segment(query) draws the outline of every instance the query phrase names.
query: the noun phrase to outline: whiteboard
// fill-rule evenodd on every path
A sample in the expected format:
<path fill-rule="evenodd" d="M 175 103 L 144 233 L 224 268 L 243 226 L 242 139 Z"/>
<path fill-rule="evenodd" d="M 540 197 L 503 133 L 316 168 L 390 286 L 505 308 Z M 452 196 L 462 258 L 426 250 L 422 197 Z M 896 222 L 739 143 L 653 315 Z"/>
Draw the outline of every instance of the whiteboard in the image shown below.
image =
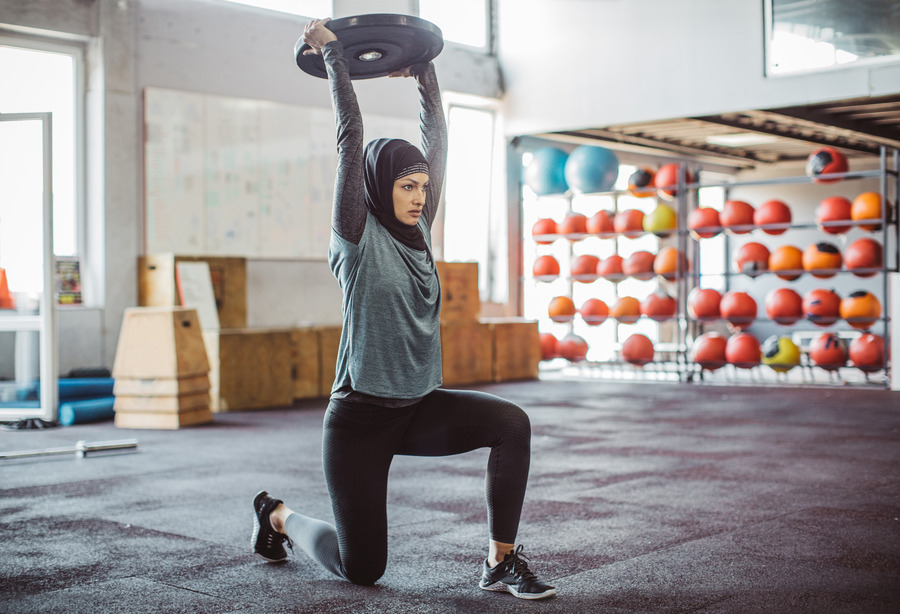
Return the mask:
<path fill-rule="evenodd" d="M 277 259 L 326 259 L 330 236 L 330 225 L 336 163 L 336 129 L 332 110 L 158 88 L 144 88 L 145 177 L 145 254 L 172 252 L 183 255 L 236 256 Z M 366 140 L 381 137 L 403 138 L 419 146 L 419 118 L 408 120 L 382 116 L 365 116 Z"/>

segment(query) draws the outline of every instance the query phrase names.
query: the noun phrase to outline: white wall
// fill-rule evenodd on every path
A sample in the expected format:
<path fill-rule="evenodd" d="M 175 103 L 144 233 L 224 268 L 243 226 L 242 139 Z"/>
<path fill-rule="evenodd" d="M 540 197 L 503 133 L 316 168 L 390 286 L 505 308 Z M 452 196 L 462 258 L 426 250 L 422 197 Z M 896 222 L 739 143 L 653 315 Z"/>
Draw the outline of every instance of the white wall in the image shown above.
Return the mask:
<path fill-rule="evenodd" d="M 519 135 L 596 126 L 801 104 L 829 100 L 900 93 L 900 65 L 896 62 L 871 68 L 845 68 L 800 76 L 765 77 L 763 49 L 763 1 L 757 0 L 498 0 L 500 61 L 505 81 L 507 135 Z"/>

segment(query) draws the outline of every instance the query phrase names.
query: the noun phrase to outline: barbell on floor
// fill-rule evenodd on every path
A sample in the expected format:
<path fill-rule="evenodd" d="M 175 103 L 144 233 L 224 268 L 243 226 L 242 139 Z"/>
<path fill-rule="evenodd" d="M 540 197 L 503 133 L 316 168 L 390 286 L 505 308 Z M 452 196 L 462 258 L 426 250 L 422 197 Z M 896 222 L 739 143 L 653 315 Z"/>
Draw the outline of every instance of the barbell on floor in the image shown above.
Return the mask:
<path fill-rule="evenodd" d="M 76 454 L 80 459 L 90 453 L 105 451 L 112 451 L 134 449 L 138 447 L 138 441 L 133 439 L 121 440 L 95 442 L 77 441 L 74 447 L 67 447 L 51 448 L 40 450 L 31 450 L 7 452 L 0 452 L 0 459 L 15 459 L 70 454 Z"/>

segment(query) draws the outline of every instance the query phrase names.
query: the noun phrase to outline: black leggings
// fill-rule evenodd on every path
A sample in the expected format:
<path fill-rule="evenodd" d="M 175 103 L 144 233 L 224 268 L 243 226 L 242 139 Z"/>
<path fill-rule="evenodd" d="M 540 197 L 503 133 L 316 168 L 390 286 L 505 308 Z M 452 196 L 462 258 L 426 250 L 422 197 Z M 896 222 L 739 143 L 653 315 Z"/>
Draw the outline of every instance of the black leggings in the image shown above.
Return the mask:
<path fill-rule="evenodd" d="M 387 519 L 386 508 L 388 473 L 394 455 L 433 456 L 453 455 L 485 447 L 491 447 L 485 483 L 490 539 L 504 543 L 514 544 L 525 492 L 530 462 L 530 422 L 525 412 L 512 403 L 487 393 L 438 389 L 410 407 L 393 408 L 336 400 L 330 401 L 324 422 L 323 445 L 323 463 L 336 526 L 295 513 L 288 517 L 285 531 L 292 540 L 325 569 L 356 584 L 372 584 L 383 575 L 387 560 Z"/>

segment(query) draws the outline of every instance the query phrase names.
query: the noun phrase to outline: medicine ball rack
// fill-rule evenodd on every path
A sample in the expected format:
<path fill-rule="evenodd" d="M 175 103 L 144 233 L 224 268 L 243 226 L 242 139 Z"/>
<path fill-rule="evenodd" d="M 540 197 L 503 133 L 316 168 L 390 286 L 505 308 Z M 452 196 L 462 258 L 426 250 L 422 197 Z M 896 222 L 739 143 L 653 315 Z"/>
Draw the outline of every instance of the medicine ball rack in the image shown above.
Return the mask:
<path fill-rule="evenodd" d="M 654 283 L 676 296 L 676 314 L 670 321 L 674 326 L 674 337 L 655 345 L 655 360 L 641 368 L 622 360 L 622 328 L 632 326 L 613 322 L 614 358 L 603 360 L 589 359 L 573 363 L 561 358 L 543 361 L 541 371 L 548 376 L 573 376 L 600 379 L 629 379 L 733 384 L 891 387 L 891 309 L 890 275 L 900 273 L 900 231 L 898 227 L 898 204 L 900 197 L 900 151 L 881 146 L 878 169 L 850 171 L 817 178 L 838 181 L 877 180 L 882 201 L 880 229 L 866 234 L 880 241 L 883 248 L 882 267 L 868 271 L 875 275 L 863 284 L 880 299 L 882 315 L 869 330 L 884 339 L 884 363 L 880 369 L 862 371 L 848 361 L 846 366 L 827 370 L 814 364 L 808 354 L 809 341 L 820 333 L 833 332 L 846 342 L 862 334 L 843 319 L 827 327 L 816 326 L 804 319 L 785 327 L 765 317 L 757 317 L 748 332 L 754 333 L 754 327 L 777 326 L 775 334 L 791 336 L 801 349 L 801 362 L 786 372 L 777 372 L 765 364 L 743 369 L 730 364 L 713 371 L 703 369 L 691 359 L 691 344 L 701 333 L 728 324 L 723 320 L 715 322 L 699 321 L 690 316 L 686 302 L 692 289 L 702 287 L 703 278 L 717 277 L 723 286 L 722 294 L 735 286 L 748 286 L 752 296 L 755 282 L 773 275 L 770 271 L 759 271 L 752 277 L 733 268 L 731 247 L 737 233 L 749 237 L 758 231 L 774 230 L 773 226 L 757 226 L 722 230 L 725 271 L 710 274 L 699 269 L 700 251 L 711 239 L 695 238 L 687 227 L 687 215 L 698 205 L 700 188 L 723 188 L 726 201 L 741 188 L 813 183 L 813 179 L 804 175 L 759 180 L 710 183 L 685 181 L 686 173 L 702 178 L 702 168 L 688 160 L 671 160 L 683 164 L 676 195 L 671 204 L 677 211 L 677 227 L 671 238 L 660 240 L 675 247 L 689 259 L 688 271 L 678 271 L 673 282 L 656 277 L 643 283 Z M 612 200 L 615 212 L 619 210 L 619 197 L 629 193 L 622 190 L 593 194 L 578 195 L 569 190 L 566 194 L 538 196 L 529 204 L 537 208 L 550 199 L 562 199 L 556 210 L 565 205 L 567 214 L 573 211 L 573 200 L 582 196 L 605 196 Z M 814 221 L 799 219 L 777 227 L 788 236 L 791 231 L 821 229 Z M 542 284 L 530 274 L 531 262 L 523 262 L 523 284 Z M 568 267 L 562 268 L 569 297 L 573 296 L 575 284 L 588 285 L 564 275 Z M 564 235 L 531 237 L 523 227 L 523 241 L 564 239 Z M 861 272 L 842 268 L 828 272 L 838 279 Z M 575 254 L 573 244 L 591 234 L 568 239 L 568 258 L 570 263 Z M 823 234 L 823 239 L 846 241 L 847 234 Z M 619 298 L 618 281 L 599 280 L 591 283 L 613 283 L 613 296 Z M 873 224 L 873 220 L 846 221 L 854 230 L 862 224 Z M 763 312 L 762 297 L 753 295 L 758 305 L 758 316 Z M 546 316 L 539 318 L 542 331 L 551 323 Z M 576 330 L 574 319 L 565 325 L 570 334 Z M 618 233 L 613 233 L 612 241 L 618 254 Z M 520 195 L 520 206 L 527 207 L 524 190 Z M 820 286 L 830 286 L 831 278 L 821 280 Z M 534 250 L 536 256 L 542 251 L 539 244 Z M 599 330 L 605 323 L 590 328 Z"/>

